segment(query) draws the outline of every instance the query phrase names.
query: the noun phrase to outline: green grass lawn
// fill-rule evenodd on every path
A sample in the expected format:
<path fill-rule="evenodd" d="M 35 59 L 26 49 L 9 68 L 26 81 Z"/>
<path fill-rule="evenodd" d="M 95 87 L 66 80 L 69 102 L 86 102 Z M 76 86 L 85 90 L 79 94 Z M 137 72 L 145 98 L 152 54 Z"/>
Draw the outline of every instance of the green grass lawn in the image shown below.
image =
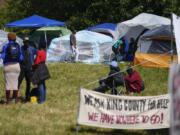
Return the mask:
<path fill-rule="evenodd" d="M 77 112 L 79 96 L 79 88 L 84 85 L 92 81 L 98 80 L 99 77 L 106 77 L 109 71 L 109 67 L 102 64 L 94 65 L 89 65 L 81 63 L 60 63 L 56 64 L 47 64 L 52 77 L 46 82 L 47 90 L 47 101 L 42 104 L 38 104 L 24 103 L 23 100 L 25 96 L 25 80 L 20 88 L 19 95 L 19 104 L 16 105 L 12 102 L 9 106 L 5 106 L 2 104 L 0 104 L 0 135 L 74 135 L 76 130 L 75 128 L 77 117 Z M 156 95 L 165 94 L 168 92 L 167 88 L 168 82 L 168 69 L 163 69 L 140 67 L 134 68 L 139 72 L 143 79 L 145 83 L 145 89 L 141 94 L 134 94 L 138 96 Z M 168 129 L 158 130 L 119 130 L 100 128 L 79 125 L 79 135 L 168 135 L 169 133 Z M 5 102 L 5 97 L 4 80 L 3 73 L 1 67 L 0 78 L 0 84 L 1 88 L 0 93 L 0 97 L 1 103 Z M 121 70 L 125 70 L 129 65 L 129 63 L 119 63 Z M 84 88 L 92 89 L 97 86 L 98 82 Z"/>

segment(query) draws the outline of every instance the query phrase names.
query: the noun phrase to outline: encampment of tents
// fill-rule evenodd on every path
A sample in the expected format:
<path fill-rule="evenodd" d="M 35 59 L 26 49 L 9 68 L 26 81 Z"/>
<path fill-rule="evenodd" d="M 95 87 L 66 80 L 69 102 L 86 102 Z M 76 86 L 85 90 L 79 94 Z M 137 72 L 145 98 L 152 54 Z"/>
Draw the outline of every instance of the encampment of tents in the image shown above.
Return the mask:
<path fill-rule="evenodd" d="M 152 67 L 165 68 L 169 68 L 169 67 L 171 63 L 171 32 L 170 27 L 169 25 L 165 25 L 153 29 L 143 34 L 140 38 L 138 42 L 138 48 L 135 55 L 134 62 L 133 61 L 134 65 L 136 65 L 142 63 L 141 65 L 143 66 Z M 175 43 L 174 41 L 173 53 L 174 55 L 174 61 L 178 62 L 177 61 L 177 53 Z"/>
<path fill-rule="evenodd" d="M 30 38 L 30 40 L 34 41 L 37 45 L 40 41 L 45 41 L 45 37 L 44 34 L 46 31 L 47 41 L 47 42 L 48 47 L 52 39 L 63 36 L 67 35 L 71 33 L 71 31 L 65 27 L 53 26 L 55 27 L 43 27 L 38 29 L 34 32 Z"/>
<path fill-rule="evenodd" d="M 0 30 L 0 51 L 2 51 L 3 45 L 7 43 L 8 43 L 8 37 L 7 39 L 8 32 L 6 32 L 2 30 Z M 23 43 L 23 40 L 21 38 L 17 37 L 16 38 L 16 42 L 20 45 L 24 44 Z M 0 66 L 2 66 L 2 59 L 0 59 Z"/>
<path fill-rule="evenodd" d="M 96 32 L 104 34 L 112 37 L 112 38 L 116 37 L 116 30 L 115 32 L 117 24 L 111 23 L 102 23 L 104 24 L 100 24 L 86 29 L 87 30 Z"/>
<path fill-rule="evenodd" d="M 141 32 L 142 34 L 142 31 L 146 29 L 150 29 L 150 30 L 163 25 L 170 25 L 170 19 L 164 17 L 151 14 L 146 13 L 142 13 L 137 16 L 131 19 L 117 24 L 116 31 L 117 35 L 115 39 L 117 40 L 123 37 L 124 36 L 126 36 L 128 41 L 130 41 L 130 39 L 132 36 L 135 40 L 139 35 Z"/>
<path fill-rule="evenodd" d="M 112 45 L 113 39 L 110 37 L 103 34 L 98 33 L 85 30 L 84 30 L 76 33 L 76 37 L 77 45 L 79 52 L 79 60 L 80 62 L 91 63 L 106 61 L 110 59 L 111 58 L 112 50 Z M 47 62 L 63 62 L 70 59 L 71 55 L 70 42 L 70 34 L 65 36 L 53 39 L 47 51 Z"/>

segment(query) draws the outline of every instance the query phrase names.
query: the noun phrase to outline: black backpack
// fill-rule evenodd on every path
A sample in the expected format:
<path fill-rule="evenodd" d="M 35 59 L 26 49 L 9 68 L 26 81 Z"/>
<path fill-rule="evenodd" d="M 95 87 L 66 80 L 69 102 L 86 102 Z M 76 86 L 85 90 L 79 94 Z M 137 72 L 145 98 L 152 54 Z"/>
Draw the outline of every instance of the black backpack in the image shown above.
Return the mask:
<path fill-rule="evenodd" d="M 9 43 L 6 50 L 6 55 L 7 59 L 14 60 L 18 60 L 20 56 L 20 46 L 16 43 L 11 44 Z"/>
<path fill-rule="evenodd" d="M 113 78 L 114 80 L 117 85 L 120 86 L 118 85 L 124 86 L 124 76 L 125 78 L 124 73 L 120 72 L 116 74 L 113 76 Z"/>

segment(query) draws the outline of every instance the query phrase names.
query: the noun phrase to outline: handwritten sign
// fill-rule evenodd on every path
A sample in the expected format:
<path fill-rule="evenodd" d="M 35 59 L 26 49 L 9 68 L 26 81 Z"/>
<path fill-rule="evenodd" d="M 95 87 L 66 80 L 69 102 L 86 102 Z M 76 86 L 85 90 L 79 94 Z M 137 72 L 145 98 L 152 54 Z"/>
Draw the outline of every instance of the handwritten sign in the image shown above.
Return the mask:
<path fill-rule="evenodd" d="M 142 97 L 136 96 L 117 96 L 99 93 L 91 90 L 81 89 L 80 106 L 79 110 L 78 123 L 81 124 L 85 125 L 103 127 L 107 128 L 126 129 L 151 129 L 168 128 L 170 124 L 169 123 L 169 107 L 170 103 L 169 99 L 169 95 L 151 96 L 146 96 Z"/>

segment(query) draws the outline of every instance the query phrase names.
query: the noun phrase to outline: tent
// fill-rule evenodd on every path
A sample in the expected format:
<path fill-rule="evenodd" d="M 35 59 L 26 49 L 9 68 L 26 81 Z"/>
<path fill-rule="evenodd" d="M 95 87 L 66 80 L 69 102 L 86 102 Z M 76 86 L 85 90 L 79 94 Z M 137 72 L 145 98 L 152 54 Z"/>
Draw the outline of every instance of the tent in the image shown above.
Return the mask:
<path fill-rule="evenodd" d="M 44 27 L 59 26 L 66 26 L 66 23 L 64 22 L 62 22 L 50 19 L 36 15 L 32 15 L 34 16 L 30 16 L 30 17 L 19 20 L 5 25 L 7 27 L 29 27 L 27 28 L 34 27 Z M 46 46 L 47 44 L 47 38 L 46 31 L 44 31 L 45 35 L 45 36 Z"/>
<path fill-rule="evenodd" d="M 2 51 L 3 45 L 7 43 L 8 43 L 8 37 L 7 39 L 8 32 L 6 32 L 2 30 L 0 30 L 0 51 Z M 20 45 L 24 44 L 23 43 L 23 40 L 21 38 L 17 37 L 16 38 L 16 42 Z M 0 61 L 0 66 L 2 66 L 2 62 L 3 63 L 1 58 Z"/>
<path fill-rule="evenodd" d="M 110 36 L 114 38 L 116 35 L 116 30 L 115 32 L 117 24 L 111 23 L 102 23 L 104 24 L 100 24 L 86 29 L 87 30 L 97 32 Z"/>
<path fill-rule="evenodd" d="M 62 22 L 54 20 L 39 16 L 40 15 L 34 15 L 20 20 L 4 25 L 7 27 L 43 27 L 58 26 L 66 26 L 66 23 L 64 22 Z"/>
<path fill-rule="evenodd" d="M 170 27 L 169 25 L 165 25 L 153 29 L 143 34 L 140 38 L 138 42 L 138 48 L 135 55 L 134 61 L 134 65 L 141 63 L 142 63 L 142 66 L 153 67 L 165 68 L 169 68 L 169 67 L 171 63 L 171 32 Z M 174 45 L 173 55 L 174 53 L 174 61 L 178 62 L 177 61 L 177 55 L 176 46 Z M 163 54 L 162 56 L 160 55 Z M 145 61 L 150 61 L 148 62 Z"/>
<path fill-rule="evenodd" d="M 65 27 L 60 27 L 57 26 L 53 27 L 43 27 L 38 29 L 34 32 L 30 38 L 30 40 L 34 41 L 37 45 L 40 41 L 44 40 L 45 42 L 44 31 L 46 31 L 47 39 L 47 44 L 48 46 L 53 38 L 54 40 L 54 38 L 63 36 L 67 35 L 71 33 L 71 31 Z"/>
<path fill-rule="evenodd" d="M 137 16 L 131 19 L 117 24 L 116 31 L 117 34 L 115 38 L 115 41 L 123 37 L 124 36 L 126 36 L 129 43 L 130 40 L 130 37 L 133 37 L 135 39 L 146 29 L 150 29 L 150 30 L 157 27 L 164 25 L 170 25 L 170 19 L 163 17 L 151 14 L 146 13 L 142 13 Z"/>
<path fill-rule="evenodd" d="M 80 62 L 91 63 L 100 62 L 108 60 L 111 58 L 112 50 L 112 45 L 113 39 L 110 37 L 103 34 L 98 33 L 85 30 L 84 30 L 76 33 L 76 39 L 77 45 L 79 52 L 79 60 Z M 65 36 L 53 39 L 47 51 L 47 62 L 63 62 L 70 59 L 71 55 L 70 43 L 69 38 L 70 40 L 70 34 Z"/>

